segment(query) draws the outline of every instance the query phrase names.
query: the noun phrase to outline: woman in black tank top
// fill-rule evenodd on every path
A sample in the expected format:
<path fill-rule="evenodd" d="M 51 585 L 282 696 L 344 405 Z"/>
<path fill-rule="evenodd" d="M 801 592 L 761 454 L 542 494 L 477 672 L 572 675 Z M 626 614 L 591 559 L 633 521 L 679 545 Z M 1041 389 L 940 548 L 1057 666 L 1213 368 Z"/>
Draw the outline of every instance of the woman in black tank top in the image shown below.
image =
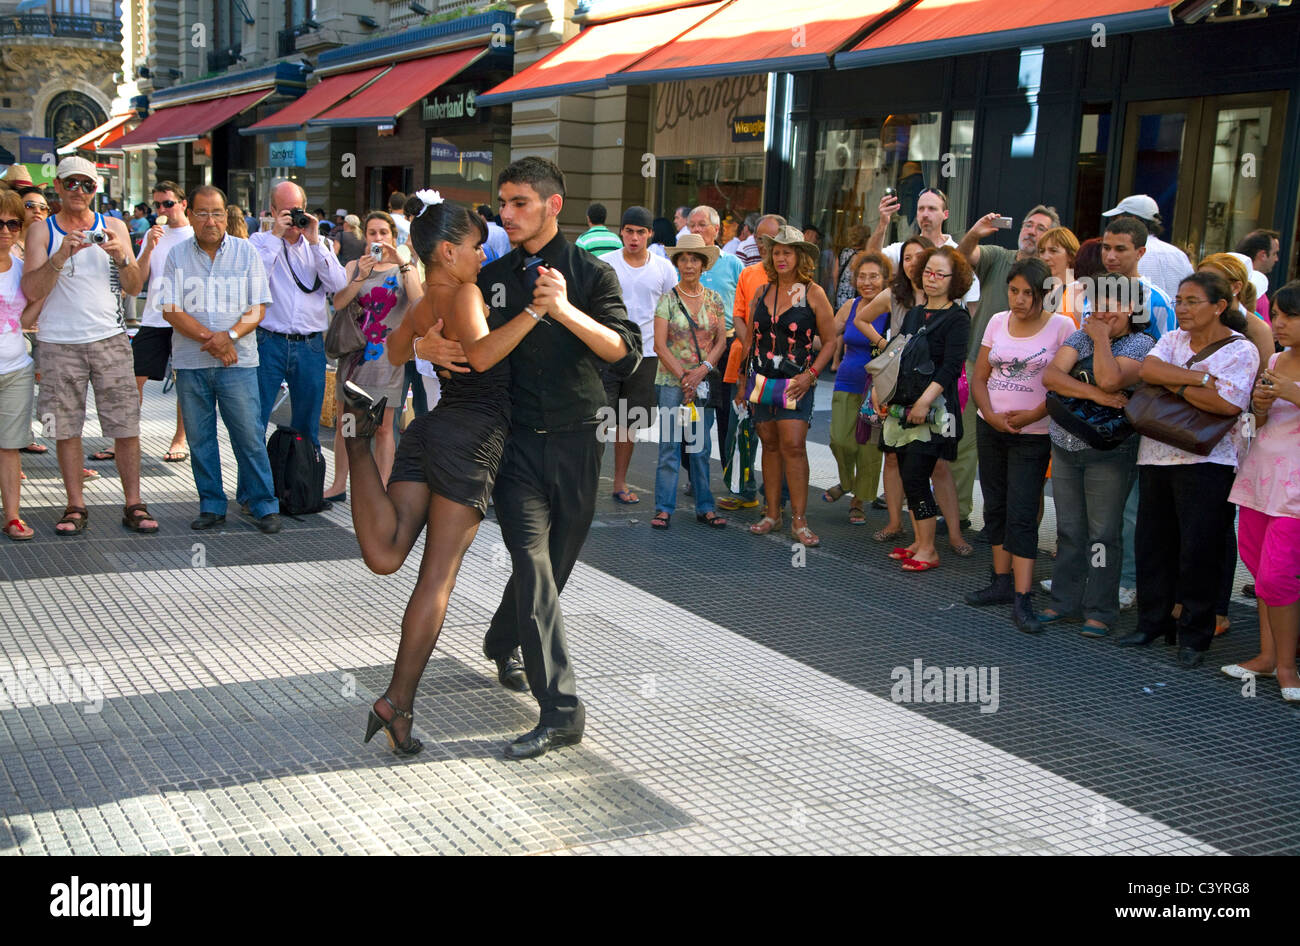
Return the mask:
<path fill-rule="evenodd" d="M 781 491 L 783 481 L 788 485 L 793 515 L 792 536 L 806 547 L 817 547 L 821 541 L 808 527 L 806 519 L 809 467 L 805 441 L 811 418 L 816 380 L 834 353 L 834 313 L 825 291 L 816 283 L 817 249 L 793 226 L 782 227 L 774 237 L 763 236 L 764 265 L 769 281 L 755 301 L 751 322 L 753 332 L 748 371 L 768 379 L 787 379 L 786 395 L 797 403 L 792 409 L 782 405 L 752 404 L 755 427 L 763 446 L 762 462 L 766 503 L 765 516 L 750 529 L 756 535 L 764 535 L 781 526 Z M 738 404 L 744 396 L 744 386 L 738 386 Z"/>

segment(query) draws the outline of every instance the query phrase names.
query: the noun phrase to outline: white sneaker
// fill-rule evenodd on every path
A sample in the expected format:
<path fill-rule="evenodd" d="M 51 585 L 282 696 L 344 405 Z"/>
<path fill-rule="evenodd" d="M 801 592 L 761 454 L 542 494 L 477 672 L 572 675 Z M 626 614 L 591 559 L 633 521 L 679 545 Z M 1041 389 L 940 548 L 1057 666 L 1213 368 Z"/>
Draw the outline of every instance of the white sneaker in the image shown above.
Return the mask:
<path fill-rule="evenodd" d="M 1044 591 L 1050 592 L 1052 588 L 1052 579 L 1040 580 L 1040 586 Z"/>
<path fill-rule="evenodd" d="M 1118 594 L 1119 608 L 1120 612 L 1131 610 L 1134 606 L 1136 602 L 1136 590 L 1128 588 L 1121 587 Z"/>

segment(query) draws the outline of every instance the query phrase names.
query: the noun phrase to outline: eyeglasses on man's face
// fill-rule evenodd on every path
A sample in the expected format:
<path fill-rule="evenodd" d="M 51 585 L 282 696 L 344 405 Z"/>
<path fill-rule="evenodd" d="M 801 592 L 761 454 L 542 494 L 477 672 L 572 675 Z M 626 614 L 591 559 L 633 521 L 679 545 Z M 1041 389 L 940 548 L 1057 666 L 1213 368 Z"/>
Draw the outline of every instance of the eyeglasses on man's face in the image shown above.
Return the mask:
<path fill-rule="evenodd" d="M 191 214 L 195 219 L 202 221 L 227 221 L 227 211 L 192 211 Z"/>
<path fill-rule="evenodd" d="M 71 193 L 75 193 L 79 190 L 86 194 L 93 194 L 97 188 L 97 182 L 88 180 L 83 178 L 72 178 L 63 180 L 63 187 Z"/>

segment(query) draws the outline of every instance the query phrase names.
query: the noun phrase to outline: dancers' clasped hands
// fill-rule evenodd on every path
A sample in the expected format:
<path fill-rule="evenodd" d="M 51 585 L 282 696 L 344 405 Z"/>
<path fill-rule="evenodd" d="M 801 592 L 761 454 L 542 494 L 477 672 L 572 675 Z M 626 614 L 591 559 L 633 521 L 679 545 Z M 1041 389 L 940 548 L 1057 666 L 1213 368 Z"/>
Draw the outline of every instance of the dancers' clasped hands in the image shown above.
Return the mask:
<path fill-rule="evenodd" d="M 538 267 L 538 278 L 535 285 L 531 308 L 542 318 L 552 318 L 560 324 L 568 324 L 573 313 L 578 312 L 568 300 L 566 280 L 560 271 L 543 265 Z M 463 348 L 458 341 L 445 338 L 442 333 L 443 322 L 440 318 L 423 336 L 417 339 L 414 349 L 417 356 L 455 373 L 466 373 L 471 370 Z"/>

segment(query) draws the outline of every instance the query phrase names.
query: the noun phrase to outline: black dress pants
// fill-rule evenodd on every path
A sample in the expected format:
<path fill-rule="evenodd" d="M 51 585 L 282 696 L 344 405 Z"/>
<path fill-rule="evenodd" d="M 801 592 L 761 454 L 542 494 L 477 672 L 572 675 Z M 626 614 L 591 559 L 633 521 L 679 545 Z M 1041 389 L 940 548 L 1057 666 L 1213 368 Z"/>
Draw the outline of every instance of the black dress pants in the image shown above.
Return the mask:
<path fill-rule="evenodd" d="M 1230 506 L 1226 501 L 1236 475 L 1232 467 L 1219 463 L 1204 462 L 1180 465 L 1139 465 L 1139 502 L 1135 540 L 1137 576 L 1138 631 L 1152 638 L 1177 634 L 1179 644 L 1200 651 L 1208 649 L 1212 640 L 1223 565 L 1224 535 L 1231 527 Z M 1175 603 L 1182 603 L 1182 613 L 1176 622 L 1171 615 Z"/>
<path fill-rule="evenodd" d="M 1048 434 L 1003 433 L 980 418 L 976 418 L 979 478 L 984 501 L 985 535 L 992 546 L 1001 546 L 1013 556 L 1030 559 L 1036 558 L 1038 547 L 1038 511 L 1043 496 L 1046 474 L 1051 456 L 1051 442 Z"/>
<path fill-rule="evenodd" d="M 493 658 L 508 655 L 516 646 L 520 646 L 530 687 L 539 704 L 541 725 L 570 728 L 583 726 L 584 713 L 569 659 L 559 597 L 579 555 L 592 522 L 603 447 L 592 425 L 574 431 L 542 433 L 516 426 L 508 438 L 493 494 L 494 508 L 514 569 L 485 638 L 484 653 Z"/>

